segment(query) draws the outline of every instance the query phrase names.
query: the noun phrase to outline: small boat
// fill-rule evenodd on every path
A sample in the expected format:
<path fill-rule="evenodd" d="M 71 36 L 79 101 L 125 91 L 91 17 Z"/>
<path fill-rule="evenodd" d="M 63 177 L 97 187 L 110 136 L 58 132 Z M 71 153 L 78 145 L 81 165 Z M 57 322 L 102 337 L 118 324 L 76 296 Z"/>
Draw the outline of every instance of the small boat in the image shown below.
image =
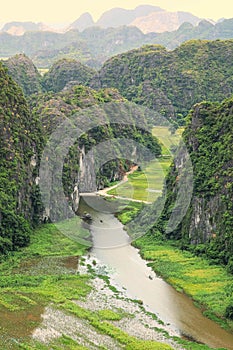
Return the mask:
<path fill-rule="evenodd" d="M 86 221 L 91 221 L 92 219 L 91 215 L 90 214 L 85 212 L 81 218 Z"/>

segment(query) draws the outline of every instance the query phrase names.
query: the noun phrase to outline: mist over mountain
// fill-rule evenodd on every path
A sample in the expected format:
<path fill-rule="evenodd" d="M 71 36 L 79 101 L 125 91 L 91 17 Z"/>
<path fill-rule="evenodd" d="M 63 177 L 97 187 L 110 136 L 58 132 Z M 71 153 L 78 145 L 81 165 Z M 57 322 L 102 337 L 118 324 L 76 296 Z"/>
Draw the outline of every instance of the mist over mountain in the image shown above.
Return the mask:
<path fill-rule="evenodd" d="M 141 5 L 132 10 L 129 10 L 121 8 L 115 8 L 105 12 L 96 23 L 96 25 L 104 28 L 111 27 L 116 27 L 124 25 L 129 25 L 137 18 L 149 15 L 151 13 L 157 12 L 161 12 L 166 11 L 159 7 L 148 5 Z"/>
<path fill-rule="evenodd" d="M 52 28 L 45 24 L 40 22 L 41 23 L 27 22 L 20 22 L 15 21 L 7 23 L 2 27 L 1 31 L 12 35 L 19 36 L 23 35 L 25 32 L 38 31 L 54 31 Z"/>
<path fill-rule="evenodd" d="M 84 13 L 66 29 L 69 30 L 75 29 L 79 30 L 81 32 L 86 29 L 90 27 L 95 25 L 95 23 L 90 13 Z"/>
<path fill-rule="evenodd" d="M 32 32 L 28 32 L 21 36 L 14 36 L 4 32 L 0 32 L 0 57 L 9 57 L 20 53 L 24 53 L 31 58 L 36 66 L 42 68 L 47 68 L 57 61 L 62 58 L 70 58 L 75 59 L 93 68 L 98 69 L 110 57 L 147 44 L 158 44 L 163 46 L 170 50 L 172 50 L 184 42 L 193 39 L 213 40 L 220 39 L 229 39 L 233 38 L 233 19 L 228 19 L 214 25 L 206 20 L 202 20 L 197 26 L 193 26 L 191 23 L 185 22 L 176 30 L 171 32 L 143 34 L 137 27 L 127 26 L 112 28 L 89 27 L 81 32 L 76 29 L 71 30 L 64 33 L 57 33 L 46 31 Z"/>
<path fill-rule="evenodd" d="M 6 32 L 12 35 L 22 35 L 26 32 L 37 31 L 43 31 L 64 32 L 75 29 L 81 32 L 86 29 L 93 26 L 104 28 L 114 28 L 122 26 L 137 26 L 143 33 L 155 32 L 159 33 L 167 31 L 171 31 L 177 29 L 183 22 L 188 22 L 196 26 L 201 20 L 201 19 L 188 12 L 170 12 L 157 6 L 147 5 L 141 5 L 133 9 L 113 8 L 103 13 L 96 22 L 93 19 L 91 14 L 87 12 L 78 17 L 74 22 L 67 26 L 62 28 L 41 23 L 27 22 L 9 22 L 4 25 L 1 31 Z"/>
<path fill-rule="evenodd" d="M 188 12 L 174 12 L 160 11 L 158 12 L 153 12 L 146 16 L 137 18 L 130 24 L 137 27 L 144 33 L 154 32 L 161 33 L 167 31 L 173 31 L 179 29 L 180 25 L 186 22 L 190 23 L 195 26 L 202 20 Z"/>

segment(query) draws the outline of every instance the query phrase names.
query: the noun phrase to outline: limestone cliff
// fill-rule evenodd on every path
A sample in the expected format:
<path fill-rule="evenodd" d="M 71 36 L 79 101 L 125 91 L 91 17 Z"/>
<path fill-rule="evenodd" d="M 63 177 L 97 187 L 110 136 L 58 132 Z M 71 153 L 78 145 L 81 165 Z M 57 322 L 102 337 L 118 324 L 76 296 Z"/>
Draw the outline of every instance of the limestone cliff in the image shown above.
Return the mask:
<path fill-rule="evenodd" d="M 170 238 L 177 239 L 181 242 L 182 246 L 193 250 L 198 254 L 202 253 L 218 261 L 226 264 L 229 263 L 233 255 L 233 241 L 232 237 L 233 221 L 233 186 L 232 182 L 233 172 L 233 138 L 232 134 L 233 126 L 233 98 L 224 101 L 222 104 L 204 102 L 195 106 L 193 111 L 190 112 L 188 125 L 184 133 L 184 139 L 189 151 L 192 162 L 194 174 L 194 184 L 192 201 L 187 213 L 177 230 L 166 235 Z M 163 217 L 168 219 L 169 213 L 174 204 L 177 192 L 178 178 L 178 170 L 173 166 L 167 179 L 168 196 Z"/>
<path fill-rule="evenodd" d="M 15 249 L 28 243 L 30 232 L 30 224 L 37 222 L 37 216 L 40 206 L 36 182 L 36 170 L 38 163 L 38 155 L 41 142 L 41 130 L 37 119 L 31 116 L 25 99 L 20 88 L 16 84 L 7 74 L 5 70 L 0 63 L 0 165 L 0 253 Z"/>

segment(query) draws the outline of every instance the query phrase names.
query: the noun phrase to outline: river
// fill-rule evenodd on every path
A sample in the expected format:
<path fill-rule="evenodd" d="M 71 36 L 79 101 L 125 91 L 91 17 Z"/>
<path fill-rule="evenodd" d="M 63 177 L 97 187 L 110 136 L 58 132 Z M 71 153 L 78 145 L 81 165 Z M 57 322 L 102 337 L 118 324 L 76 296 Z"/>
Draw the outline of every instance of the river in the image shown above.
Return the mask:
<path fill-rule="evenodd" d="M 90 196 L 81 198 L 80 209 L 80 214 L 87 210 L 92 216 L 92 221 L 89 227 L 92 235 L 93 245 L 91 254 L 110 269 L 111 273 L 111 277 L 117 285 L 125 290 L 130 298 L 142 300 L 145 308 L 149 311 L 154 313 L 165 323 L 169 329 L 171 334 L 202 343 L 214 348 L 224 348 L 233 350 L 233 335 L 227 332 L 214 322 L 203 316 L 200 310 L 195 306 L 190 298 L 183 294 L 178 292 L 171 286 L 162 279 L 157 276 L 140 256 L 137 249 L 131 246 L 129 238 L 122 225 L 112 212 L 111 204 L 99 197 L 95 196 Z"/>

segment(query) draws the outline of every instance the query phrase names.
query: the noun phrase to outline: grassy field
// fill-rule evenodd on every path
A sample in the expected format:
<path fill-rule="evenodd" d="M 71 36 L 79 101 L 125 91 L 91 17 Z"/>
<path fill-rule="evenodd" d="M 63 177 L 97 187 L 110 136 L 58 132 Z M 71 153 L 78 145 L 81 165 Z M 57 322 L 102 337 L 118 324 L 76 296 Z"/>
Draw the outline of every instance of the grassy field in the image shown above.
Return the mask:
<path fill-rule="evenodd" d="M 38 70 L 41 76 L 45 76 L 43 75 L 49 71 L 49 69 L 47 68 L 38 68 Z"/>
<path fill-rule="evenodd" d="M 85 252 L 85 248 L 77 242 L 72 241 L 61 233 L 54 224 L 48 224 L 35 231 L 32 237 L 30 246 L 22 250 L 2 259 L 0 266 L 0 272 L 1 276 L 0 283 L 0 349 L 21 349 L 21 339 L 25 339 L 29 341 L 31 332 L 41 323 L 41 314 L 43 314 L 45 306 L 52 302 L 56 304 L 63 303 L 72 298 L 79 298 L 86 295 L 91 290 L 87 283 L 88 277 L 76 277 L 76 268 L 79 260 L 79 256 Z M 89 232 L 82 229 L 79 222 L 75 221 L 77 231 L 83 236 L 89 237 Z M 72 220 L 66 224 L 71 227 L 75 224 Z"/>
<path fill-rule="evenodd" d="M 125 183 L 107 192 L 107 193 L 111 195 L 134 199 L 148 202 L 152 202 L 156 200 L 161 193 L 166 172 L 170 164 L 170 158 L 162 158 L 152 162 L 144 169 L 138 170 L 128 176 L 128 181 Z"/>
<path fill-rule="evenodd" d="M 52 338 L 48 345 L 31 339 L 31 333 L 42 323 L 42 315 L 49 304 L 56 310 L 59 310 L 80 320 L 100 334 L 107 335 L 111 338 L 122 348 L 130 350 L 154 349 L 163 350 L 172 349 L 169 345 L 164 344 L 153 341 L 143 341 L 128 334 L 113 324 L 112 321 L 120 320 L 127 315 L 122 310 L 114 311 L 107 309 L 94 311 L 80 307 L 74 300 L 84 300 L 92 289 L 90 282 L 94 275 L 77 275 L 77 266 L 80 262 L 80 257 L 87 249 L 79 243 L 62 234 L 54 224 L 48 224 L 34 231 L 30 246 L 2 259 L 0 266 L 0 349 L 9 349 L 42 350 L 46 349 L 55 350 L 69 350 L 88 349 L 66 335 Z M 82 238 L 88 238 L 89 233 L 81 227 L 80 220 L 75 219 L 62 223 L 61 227 L 66 224 L 71 231 L 75 228 Z M 107 349 L 103 345 L 98 349 Z"/>
<path fill-rule="evenodd" d="M 181 139 L 182 129 L 177 130 L 175 134 L 171 134 L 167 127 L 163 127 L 159 126 L 154 128 L 152 132 L 154 136 L 156 136 L 161 144 L 162 148 L 162 157 L 158 158 L 159 159 L 153 161 L 146 166 L 141 168 L 141 171 L 137 171 L 132 174 L 128 176 L 128 182 L 124 183 L 106 193 L 116 196 L 149 202 L 154 202 L 161 194 L 162 189 L 164 180 L 167 170 L 171 164 L 172 158 L 170 151 L 170 147 L 175 145 L 176 147 Z"/>
<path fill-rule="evenodd" d="M 197 306 L 201 308 L 205 316 L 220 324 L 223 328 L 233 330 L 233 321 L 225 319 L 225 312 L 227 307 L 231 302 L 233 295 L 233 276 L 227 272 L 225 268 L 219 265 L 215 265 L 205 258 L 196 256 L 190 252 L 180 250 L 177 245 L 177 241 L 168 241 L 164 240 L 160 232 L 157 231 L 152 235 L 147 234 L 132 243 L 138 248 L 143 259 L 147 260 L 154 271 L 163 278 L 170 284 L 179 291 L 188 295 L 193 299 Z M 135 217 L 145 204 L 131 202 L 121 211 L 117 215 L 118 219 L 125 225 Z"/>
<path fill-rule="evenodd" d="M 47 224 L 34 232 L 30 246 L 2 259 L 0 266 L 0 349 L 15 350 L 21 349 L 30 350 L 85 350 L 91 348 L 79 344 L 79 342 L 74 340 L 71 335 L 63 334 L 58 337 L 52 337 L 48 344 L 31 338 L 33 331 L 41 325 L 43 315 L 48 305 L 54 309 L 64 313 L 64 317 L 73 317 L 94 330 L 99 334 L 108 337 L 118 344 L 118 349 L 135 350 L 171 350 L 172 346 L 159 342 L 139 339 L 118 328 L 114 322 L 122 320 L 129 315 L 122 309 L 111 310 L 111 305 L 106 309 L 95 311 L 85 308 L 78 305 L 75 300 L 85 300 L 92 289 L 90 282 L 96 276 L 92 274 L 86 275 L 78 275 L 76 269 L 78 264 L 83 264 L 79 256 L 86 251 L 83 246 L 60 233 L 56 226 L 52 224 Z M 178 340 L 186 350 L 208 350 L 208 346 Z M 81 228 L 80 223 L 76 219 L 75 228 L 79 226 L 81 237 L 88 237 L 89 233 Z M 70 229 L 74 226 L 74 219 L 67 222 Z M 97 347 L 103 350 L 109 349 L 104 346 Z M 134 203 L 135 208 L 141 203 Z"/>
<path fill-rule="evenodd" d="M 152 132 L 153 136 L 154 136 L 159 140 L 162 147 L 162 154 L 165 155 L 171 155 L 170 150 L 171 146 L 177 146 L 182 138 L 182 134 L 184 130 L 184 128 L 181 128 L 177 129 L 175 133 L 171 133 L 168 128 L 169 127 L 161 126 L 157 126 L 153 128 Z"/>
<path fill-rule="evenodd" d="M 233 276 L 227 273 L 225 269 L 218 265 L 213 265 L 206 259 L 194 256 L 189 252 L 180 250 L 170 242 L 164 242 L 152 236 L 146 235 L 133 243 L 139 249 L 143 258 L 150 261 L 150 265 L 156 273 L 160 275 L 168 282 L 178 290 L 185 293 L 193 298 L 197 305 L 203 309 L 203 313 L 208 317 L 219 323 L 225 328 L 233 330 L 233 322 L 224 318 L 226 308 L 230 302 L 232 295 Z"/>

